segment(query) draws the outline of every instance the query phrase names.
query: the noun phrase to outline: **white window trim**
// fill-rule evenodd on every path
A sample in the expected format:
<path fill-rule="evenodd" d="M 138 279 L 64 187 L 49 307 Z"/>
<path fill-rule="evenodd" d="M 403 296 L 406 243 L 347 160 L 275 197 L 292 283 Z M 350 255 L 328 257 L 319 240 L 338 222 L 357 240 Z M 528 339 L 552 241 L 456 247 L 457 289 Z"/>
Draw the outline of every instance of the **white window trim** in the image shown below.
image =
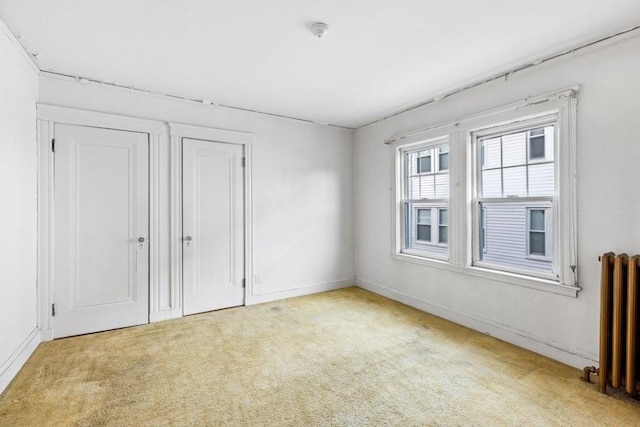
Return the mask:
<path fill-rule="evenodd" d="M 431 222 L 431 241 L 417 240 L 417 220 L 415 229 L 408 230 L 411 235 L 415 232 L 415 236 L 413 248 L 406 248 L 402 249 L 402 253 L 411 253 L 415 255 L 447 260 L 449 256 L 443 256 L 429 252 L 429 247 L 448 248 L 448 243 L 440 243 L 440 232 L 439 228 L 441 224 L 439 220 L 439 212 L 444 209 L 448 211 L 448 202 L 440 200 L 440 203 L 421 203 L 418 205 L 413 204 L 412 209 L 417 219 L 417 210 L 425 209 L 430 210 Z M 406 240 L 404 244 L 406 247 Z"/>
<path fill-rule="evenodd" d="M 527 207 L 526 212 L 526 252 L 527 250 L 526 258 L 530 259 L 546 261 L 551 261 L 554 257 L 549 255 L 552 251 L 552 237 L 553 221 L 552 216 L 549 211 L 550 207 L 546 206 L 539 206 L 532 205 Z M 544 233 L 545 243 L 545 255 L 532 254 L 530 246 L 530 233 L 533 232 Z M 544 217 L 544 230 L 531 230 L 531 210 L 542 210 Z"/>
<path fill-rule="evenodd" d="M 546 134 L 532 136 L 530 130 L 527 133 L 527 164 L 536 163 L 541 161 L 545 161 L 547 157 L 546 155 L 547 147 Z M 533 157 L 531 154 L 532 150 L 531 147 L 532 139 L 537 138 L 543 137 L 543 147 L 544 149 L 542 157 Z"/>
<path fill-rule="evenodd" d="M 439 232 L 439 217 L 434 222 L 433 209 L 437 213 L 440 208 L 450 209 L 449 200 L 445 199 L 435 199 L 411 200 L 420 204 L 420 205 L 411 209 L 426 208 L 432 209 L 432 242 L 420 242 L 412 248 L 407 247 L 407 228 L 405 210 L 409 199 L 405 199 L 406 190 L 405 185 L 405 172 L 409 166 L 406 161 L 406 154 L 423 150 L 435 149 L 431 154 L 431 170 L 430 175 L 437 175 L 442 173 L 439 169 L 438 146 L 449 145 L 449 137 L 436 136 L 428 138 L 418 138 L 410 143 L 404 144 L 399 148 L 396 168 L 400 178 L 396 180 L 396 188 L 395 193 L 398 198 L 396 204 L 398 208 L 394 213 L 394 218 L 398 218 L 394 234 L 394 245 L 398 253 L 413 256 L 417 256 L 440 261 L 449 259 L 449 243 L 443 245 L 437 241 Z M 429 252 L 429 247 L 447 247 L 447 254 L 443 255 L 437 253 Z M 450 168 L 446 171 L 450 175 Z M 451 242 L 450 232 L 448 238 Z M 419 249 L 422 245 L 424 250 Z M 413 233 L 414 229 L 408 232 Z"/>
<path fill-rule="evenodd" d="M 384 142 L 391 147 L 390 153 L 392 164 L 392 185 L 394 205 L 392 212 L 391 257 L 395 260 L 464 274 L 485 279 L 576 298 L 580 289 L 577 280 L 576 146 L 577 96 L 580 90 L 579 85 L 568 88 L 552 92 L 466 116 L 452 122 L 438 124 L 388 138 Z M 473 171 L 472 132 L 500 127 L 547 116 L 557 114 L 557 137 L 555 141 L 556 183 L 558 190 L 553 210 L 556 214 L 552 224 L 560 231 L 554 234 L 553 246 L 556 251 L 558 278 L 549 279 L 504 271 L 493 270 L 471 265 L 475 238 L 471 232 L 475 216 L 469 213 L 473 207 L 472 176 L 468 171 Z M 444 141 L 448 139 L 450 149 L 449 167 L 450 179 L 449 218 L 449 261 L 445 261 L 402 252 L 404 225 L 402 206 L 402 186 L 403 161 L 402 150 L 428 142 Z"/>
<path fill-rule="evenodd" d="M 482 170 L 478 156 L 480 156 L 482 146 L 480 140 L 523 131 L 542 126 L 553 124 L 556 136 L 553 140 L 558 141 L 559 116 L 556 112 L 535 117 L 514 120 L 513 122 L 471 131 L 470 157 L 472 163 L 470 167 L 470 175 L 473 179 L 469 196 L 473 205 L 473 217 L 471 221 L 472 239 L 472 266 L 505 271 L 559 282 L 560 274 L 554 274 L 545 272 L 518 268 L 499 264 L 482 261 L 479 238 L 479 232 L 473 233 L 476 222 L 480 219 L 480 203 L 512 203 L 527 207 L 542 206 L 547 205 L 552 208 L 553 216 L 558 215 L 557 204 L 557 196 L 541 196 L 498 197 L 494 198 L 478 197 L 479 189 L 475 186 L 482 182 L 481 178 Z M 528 229 L 527 227 L 526 238 L 526 258 L 546 261 L 555 259 L 555 257 L 547 258 L 528 254 Z M 557 177 L 560 170 L 558 153 L 554 153 L 554 173 Z M 530 163 L 527 139 L 527 150 L 525 164 L 528 168 Z M 552 271 L 556 273 L 560 264 L 556 262 L 552 267 Z M 555 194 L 558 195 L 558 179 L 555 183 Z M 558 150 L 559 144 L 554 142 L 554 150 Z M 548 243 L 554 242 L 561 240 L 552 238 Z M 533 164 L 539 164 L 545 162 L 544 160 Z M 552 219 L 552 225 L 556 222 Z M 528 216 L 526 222 L 528 227 Z"/>

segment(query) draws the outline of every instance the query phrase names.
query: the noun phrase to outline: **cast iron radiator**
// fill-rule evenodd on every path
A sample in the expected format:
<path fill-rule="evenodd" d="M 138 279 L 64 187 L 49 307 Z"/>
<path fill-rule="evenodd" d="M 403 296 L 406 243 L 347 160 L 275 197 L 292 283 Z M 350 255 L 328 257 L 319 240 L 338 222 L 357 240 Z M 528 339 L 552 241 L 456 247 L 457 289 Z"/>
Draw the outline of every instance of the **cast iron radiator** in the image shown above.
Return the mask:
<path fill-rule="evenodd" d="M 599 391 L 606 394 L 607 386 L 623 389 L 628 395 L 635 395 L 640 389 L 640 369 L 638 321 L 638 286 L 638 271 L 640 267 L 640 255 L 630 256 L 624 253 L 616 256 L 613 252 L 608 252 L 599 258 L 601 262 L 601 294 L 599 368 L 591 367 L 584 367 L 585 379 L 589 380 L 590 373 L 597 373 L 599 378 Z"/>

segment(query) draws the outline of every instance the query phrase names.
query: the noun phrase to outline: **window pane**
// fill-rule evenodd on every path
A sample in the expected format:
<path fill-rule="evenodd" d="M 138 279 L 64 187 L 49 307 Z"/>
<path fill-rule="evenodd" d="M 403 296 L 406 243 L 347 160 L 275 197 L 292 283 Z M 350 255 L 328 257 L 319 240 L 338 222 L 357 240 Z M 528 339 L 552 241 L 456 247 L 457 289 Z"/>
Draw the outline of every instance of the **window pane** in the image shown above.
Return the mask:
<path fill-rule="evenodd" d="M 481 197 L 491 198 L 492 197 L 502 197 L 502 189 L 501 170 L 500 169 L 496 170 L 487 170 L 482 172 L 482 192 Z"/>
<path fill-rule="evenodd" d="M 494 168 L 501 167 L 501 147 L 500 138 L 492 138 L 494 139 L 483 140 L 481 145 L 481 149 L 483 153 L 483 163 L 482 165 L 483 169 Z"/>
<path fill-rule="evenodd" d="M 533 129 L 530 131 L 530 135 L 533 136 L 537 136 L 544 135 L 545 129 L 543 128 L 539 128 L 537 129 Z"/>
<path fill-rule="evenodd" d="M 527 191 L 526 186 L 527 182 L 526 173 L 526 166 L 507 168 L 503 170 L 504 188 L 504 192 L 503 197 L 518 196 L 522 197 L 527 195 Z"/>
<path fill-rule="evenodd" d="M 450 169 L 449 168 L 449 153 L 440 153 L 439 156 L 439 170 L 441 171 Z"/>
<path fill-rule="evenodd" d="M 419 199 L 420 197 L 420 186 L 419 177 L 410 177 L 408 178 L 407 189 L 407 198 L 410 199 Z"/>
<path fill-rule="evenodd" d="M 439 199 L 449 199 L 449 174 L 440 174 L 435 176 L 435 197 Z"/>
<path fill-rule="evenodd" d="M 431 241 L 431 226 L 429 225 L 418 225 L 417 228 L 417 240 L 422 241 Z"/>
<path fill-rule="evenodd" d="M 418 223 L 421 224 L 427 224 L 427 225 L 431 224 L 431 209 L 419 209 L 417 210 L 418 214 Z"/>
<path fill-rule="evenodd" d="M 439 243 L 448 243 L 448 227 L 444 226 L 440 226 L 439 229 Z"/>
<path fill-rule="evenodd" d="M 531 209 L 530 212 L 530 230 L 543 231 L 545 230 L 545 223 L 544 210 L 535 210 Z"/>
<path fill-rule="evenodd" d="M 513 134 L 502 136 L 502 157 L 503 167 L 522 165 L 526 164 L 526 131 Z"/>
<path fill-rule="evenodd" d="M 553 163 L 546 163 L 542 164 L 536 164 L 529 166 L 529 196 L 551 196 L 555 194 L 555 186 L 554 177 L 555 175 Z"/>
<path fill-rule="evenodd" d="M 528 255 L 552 256 L 545 252 L 545 237 L 548 233 L 540 231 L 531 231 L 526 228 L 530 225 L 531 218 L 527 219 L 531 212 L 536 211 L 544 213 L 544 209 L 536 209 L 532 210 L 520 202 L 493 202 L 491 203 L 481 203 L 480 212 L 484 209 L 485 228 L 483 233 L 479 233 L 480 245 L 484 242 L 485 246 L 478 254 L 478 259 L 487 264 L 522 270 L 551 273 L 553 265 L 551 259 L 538 259 L 532 258 Z"/>
<path fill-rule="evenodd" d="M 417 173 L 417 163 L 418 153 L 414 152 L 411 152 L 406 154 L 406 164 L 408 167 L 408 176 L 416 175 Z"/>
<path fill-rule="evenodd" d="M 435 175 L 427 175 L 425 176 L 420 176 L 420 186 L 421 188 L 419 198 L 423 198 L 423 199 L 427 198 L 431 199 L 435 197 L 435 188 L 434 183 Z"/>
<path fill-rule="evenodd" d="M 428 155 L 427 156 L 421 157 L 418 158 L 418 173 L 427 173 L 431 172 L 431 157 L 432 156 Z"/>
<path fill-rule="evenodd" d="M 544 134 L 543 136 L 531 137 L 529 142 L 530 148 L 530 159 L 540 159 L 540 158 L 544 159 L 545 155 L 545 139 Z"/>
<path fill-rule="evenodd" d="M 529 250 L 530 254 L 534 255 L 538 255 L 545 256 L 545 232 L 530 232 L 529 241 L 529 246 L 530 244 Z"/>
<path fill-rule="evenodd" d="M 439 209 L 439 224 L 442 225 L 448 225 L 448 213 L 447 209 Z"/>

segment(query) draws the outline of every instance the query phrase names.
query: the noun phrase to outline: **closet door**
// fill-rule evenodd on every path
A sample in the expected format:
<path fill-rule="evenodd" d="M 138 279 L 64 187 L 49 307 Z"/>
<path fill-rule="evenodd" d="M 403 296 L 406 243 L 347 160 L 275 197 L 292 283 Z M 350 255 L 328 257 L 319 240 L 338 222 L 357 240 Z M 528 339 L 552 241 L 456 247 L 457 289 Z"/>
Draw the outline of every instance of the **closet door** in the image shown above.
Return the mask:
<path fill-rule="evenodd" d="M 55 125 L 54 258 L 54 334 L 56 338 L 148 323 L 149 314 L 148 211 L 148 157 L 149 141 L 148 134 L 99 128 L 65 125 Z"/>
<path fill-rule="evenodd" d="M 241 145 L 230 144 L 184 138 L 183 143 L 183 311 L 185 315 L 240 305 L 244 304 L 243 273 L 244 269 L 244 195 L 242 162 L 243 150 Z"/>

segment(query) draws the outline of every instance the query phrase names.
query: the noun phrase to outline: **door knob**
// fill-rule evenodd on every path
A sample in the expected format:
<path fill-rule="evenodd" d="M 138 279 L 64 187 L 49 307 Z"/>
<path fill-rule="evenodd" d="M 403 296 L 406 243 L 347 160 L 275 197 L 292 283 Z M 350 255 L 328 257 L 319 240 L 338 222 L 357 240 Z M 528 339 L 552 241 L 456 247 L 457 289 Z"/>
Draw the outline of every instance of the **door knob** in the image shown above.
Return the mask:
<path fill-rule="evenodd" d="M 138 240 L 139 243 L 144 243 L 145 239 L 144 237 L 139 237 Z"/>
<path fill-rule="evenodd" d="M 192 241 L 192 236 L 187 236 L 186 235 L 185 240 L 188 242 Z"/>

